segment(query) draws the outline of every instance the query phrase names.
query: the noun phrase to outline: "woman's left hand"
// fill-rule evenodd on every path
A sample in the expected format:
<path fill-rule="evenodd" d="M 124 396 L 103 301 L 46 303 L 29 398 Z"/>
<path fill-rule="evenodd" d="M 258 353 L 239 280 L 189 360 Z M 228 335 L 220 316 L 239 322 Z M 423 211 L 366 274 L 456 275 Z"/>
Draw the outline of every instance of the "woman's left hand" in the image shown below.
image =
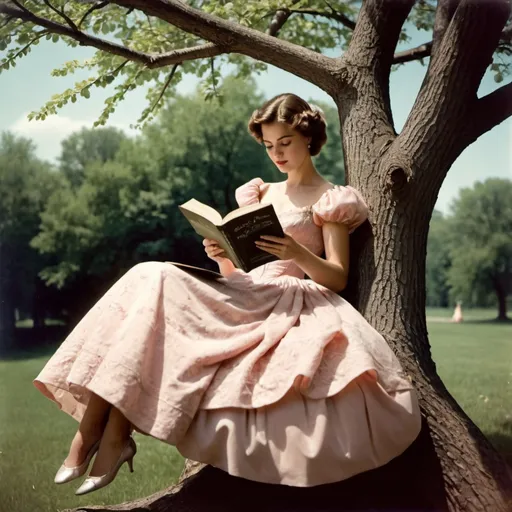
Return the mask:
<path fill-rule="evenodd" d="M 284 238 L 272 236 L 261 236 L 261 240 L 255 242 L 257 247 L 264 251 L 274 255 L 281 260 L 291 260 L 300 256 L 304 250 L 304 247 L 297 242 L 289 235 L 285 234 Z"/>

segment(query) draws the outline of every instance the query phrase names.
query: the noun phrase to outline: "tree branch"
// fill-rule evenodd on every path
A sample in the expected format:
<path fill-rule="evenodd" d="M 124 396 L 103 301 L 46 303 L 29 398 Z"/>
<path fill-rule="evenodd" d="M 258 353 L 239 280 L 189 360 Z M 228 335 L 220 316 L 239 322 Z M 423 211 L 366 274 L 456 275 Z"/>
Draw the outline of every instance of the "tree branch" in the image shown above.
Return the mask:
<path fill-rule="evenodd" d="M 346 27 L 352 30 L 356 27 L 356 23 L 344 14 L 337 11 L 331 6 L 329 5 L 331 12 L 321 11 L 317 9 L 312 8 L 284 9 L 291 14 L 303 14 L 307 15 L 323 17 L 334 20 L 339 22 Z"/>
<path fill-rule="evenodd" d="M 147 115 L 151 114 L 155 109 L 163 97 L 166 91 L 171 83 L 174 76 L 180 64 L 179 63 L 174 65 L 157 99 L 150 108 L 147 113 Z"/>
<path fill-rule="evenodd" d="M 269 25 L 267 32 L 270 36 L 276 37 L 283 26 L 291 15 L 290 11 L 285 9 L 281 9 L 276 11 L 272 20 Z"/>
<path fill-rule="evenodd" d="M 492 56 L 502 36 L 502 31 L 508 18 L 510 10 L 509 0 L 488 0 L 484 2 L 476 2 L 472 0 L 462 0 L 455 12 L 444 34 L 436 52 L 432 55 L 424 82 L 401 134 L 395 142 L 408 159 L 415 162 L 415 181 L 421 178 L 422 169 L 427 168 L 433 150 L 437 152 L 440 160 L 451 164 L 464 148 L 475 138 L 471 126 L 472 109 L 476 101 L 478 88 L 485 72 L 492 60 Z M 435 179 L 436 185 L 440 187 L 449 166 L 439 170 L 429 179 Z M 482 121 L 483 130 L 490 129 L 494 118 L 498 122 L 499 116 L 493 118 L 491 114 L 487 121 Z M 439 129 L 439 118 L 444 120 L 443 126 Z M 494 105 L 494 99 L 487 103 Z M 452 141 L 448 145 L 444 141 Z"/>
<path fill-rule="evenodd" d="M 20 19 L 26 22 L 30 22 L 46 28 L 49 32 L 71 37 L 85 46 L 91 46 L 103 51 L 122 57 L 131 61 L 139 62 L 152 69 L 181 63 L 187 60 L 191 60 L 216 56 L 228 52 L 226 48 L 220 48 L 214 44 L 208 43 L 188 48 L 179 49 L 160 54 L 149 54 L 130 49 L 121 45 L 104 40 L 95 36 L 89 35 L 79 30 L 75 31 L 69 27 L 36 15 L 25 9 L 21 10 L 0 3 L 0 12 L 14 18 Z"/>
<path fill-rule="evenodd" d="M 39 16 L 23 8 L 16 9 L 11 5 L 0 2 L 0 13 L 47 28 L 53 33 L 71 37 L 84 45 L 93 47 L 154 68 L 198 58 L 211 57 L 226 53 L 239 53 L 277 66 L 315 84 L 332 95 L 338 86 L 333 77 L 340 69 L 340 64 L 333 59 L 295 44 L 280 40 L 266 34 L 197 10 L 178 0 L 115 0 L 109 3 L 132 9 L 138 9 L 147 14 L 158 18 L 210 42 L 196 47 L 176 50 L 163 54 L 153 55 L 133 50 L 121 45 L 104 40 Z"/>
<path fill-rule="evenodd" d="M 508 43 L 512 42 L 512 23 L 511 23 L 504 28 L 501 39 L 504 42 L 508 42 Z"/>
<path fill-rule="evenodd" d="M 332 75 L 340 69 L 334 59 L 292 43 L 283 41 L 264 33 L 198 10 L 179 0 L 112 0 L 115 4 L 125 7 L 133 7 L 167 22 L 180 29 L 209 41 L 224 49 L 251 57 L 258 60 L 277 66 L 318 86 L 332 95 L 335 91 L 337 85 Z"/>
<path fill-rule="evenodd" d="M 474 138 L 475 140 L 482 135 L 505 120 L 512 115 L 512 82 L 503 86 L 478 100 L 474 109 L 472 109 L 471 116 L 475 127 Z"/>
<path fill-rule="evenodd" d="M 366 90 L 366 95 L 370 95 L 377 103 L 375 110 L 382 121 L 379 127 L 380 136 L 389 137 L 394 136 L 394 132 L 389 93 L 389 78 L 392 64 L 394 60 L 394 53 L 402 27 L 414 3 L 414 0 L 365 0 L 362 5 L 354 32 L 348 49 L 340 60 L 349 70 L 352 68 L 356 69 L 355 75 L 371 75 L 371 80 L 366 80 L 366 84 L 371 84 L 371 92 Z"/>
<path fill-rule="evenodd" d="M 95 11 L 98 10 L 102 9 L 111 3 L 108 1 L 104 1 L 96 4 L 95 4 L 86 11 L 80 20 L 78 24 L 79 29 L 87 17 Z"/>
<path fill-rule="evenodd" d="M 376 65 L 389 72 L 394 55 L 394 51 L 398 42 L 401 29 L 414 3 L 414 0 L 365 0 L 361 8 L 350 46 L 344 56 L 350 61 L 357 61 L 359 66 L 372 68 Z"/>
<path fill-rule="evenodd" d="M 434 22 L 433 35 L 432 53 L 436 52 L 438 47 L 441 42 L 450 22 L 452 19 L 457 7 L 461 0 L 439 0 L 438 3 Z"/>
<path fill-rule="evenodd" d="M 431 56 L 432 45 L 432 41 L 404 51 L 400 52 L 394 54 L 393 60 L 393 64 L 396 64 L 408 62 L 425 58 Z"/>
<path fill-rule="evenodd" d="M 65 20 L 68 24 L 74 31 L 78 31 L 79 30 L 75 23 L 66 15 L 64 11 L 64 7 L 63 7 L 62 11 L 53 6 L 49 0 L 43 0 L 43 1 L 48 7 Z"/>
<path fill-rule="evenodd" d="M 353 30 L 355 27 L 355 22 L 353 21 L 345 15 L 334 9 L 331 5 L 327 4 L 331 10 L 331 12 L 321 11 L 311 8 L 299 8 L 297 9 L 283 8 L 269 13 L 263 17 L 274 16 L 267 31 L 268 34 L 272 36 L 277 36 L 278 32 L 290 17 L 294 14 L 301 14 L 324 17 L 338 21 L 346 27 Z"/>

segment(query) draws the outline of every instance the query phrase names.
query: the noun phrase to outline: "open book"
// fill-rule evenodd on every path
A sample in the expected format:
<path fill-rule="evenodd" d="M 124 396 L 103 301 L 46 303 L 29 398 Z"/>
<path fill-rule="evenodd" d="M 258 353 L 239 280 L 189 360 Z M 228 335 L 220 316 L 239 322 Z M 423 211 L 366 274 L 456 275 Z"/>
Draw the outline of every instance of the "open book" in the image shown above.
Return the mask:
<path fill-rule="evenodd" d="M 192 199 L 179 206 L 180 210 L 188 220 L 196 232 L 204 238 L 216 240 L 224 250 L 228 258 L 239 268 L 247 272 L 268 262 L 276 260 L 276 257 L 256 247 L 255 241 L 260 239 L 260 235 L 271 235 L 284 238 L 284 233 L 272 204 L 257 204 L 245 206 L 232 211 L 223 218 L 216 210 L 194 199 Z"/>

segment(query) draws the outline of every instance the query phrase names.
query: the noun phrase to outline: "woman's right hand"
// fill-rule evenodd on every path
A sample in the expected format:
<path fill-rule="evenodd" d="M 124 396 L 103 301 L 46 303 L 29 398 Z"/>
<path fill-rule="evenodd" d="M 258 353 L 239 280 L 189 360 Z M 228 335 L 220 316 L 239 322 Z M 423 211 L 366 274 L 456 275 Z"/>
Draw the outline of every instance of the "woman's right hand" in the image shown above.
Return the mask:
<path fill-rule="evenodd" d="M 225 254 L 224 250 L 220 246 L 217 241 L 210 239 L 203 239 L 203 246 L 205 247 L 205 251 L 208 257 L 219 264 L 223 262 L 223 260 L 229 259 Z"/>
<path fill-rule="evenodd" d="M 210 239 L 204 239 L 203 244 L 206 253 L 209 258 L 218 263 L 219 267 L 220 273 L 226 277 L 235 269 L 235 267 L 231 260 L 227 257 L 224 251 L 220 246 L 217 241 Z"/>

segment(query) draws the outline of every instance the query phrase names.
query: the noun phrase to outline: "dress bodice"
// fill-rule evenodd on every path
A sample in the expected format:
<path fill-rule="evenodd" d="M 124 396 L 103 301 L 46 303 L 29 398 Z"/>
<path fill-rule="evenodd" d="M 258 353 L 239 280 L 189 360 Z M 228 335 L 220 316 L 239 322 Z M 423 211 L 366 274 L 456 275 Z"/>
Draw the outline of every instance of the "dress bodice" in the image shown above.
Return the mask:
<path fill-rule="evenodd" d="M 284 231 L 315 254 L 320 256 L 324 251 L 324 243 L 322 229 L 323 222 L 337 222 L 347 224 L 350 233 L 367 219 L 367 206 L 358 191 L 351 187 L 336 185 L 332 188 L 327 190 L 314 205 L 302 207 L 292 207 L 280 212 L 276 212 Z M 304 279 L 304 272 L 291 260 L 277 260 L 253 269 L 249 274 L 255 278 L 265 280 L 287 275 Z M 264 182 L 259 178 L 255 178 L 236 190 L 236 198 L 239 205 L 243 206 L 260 202 L 260 188 Z"/>

